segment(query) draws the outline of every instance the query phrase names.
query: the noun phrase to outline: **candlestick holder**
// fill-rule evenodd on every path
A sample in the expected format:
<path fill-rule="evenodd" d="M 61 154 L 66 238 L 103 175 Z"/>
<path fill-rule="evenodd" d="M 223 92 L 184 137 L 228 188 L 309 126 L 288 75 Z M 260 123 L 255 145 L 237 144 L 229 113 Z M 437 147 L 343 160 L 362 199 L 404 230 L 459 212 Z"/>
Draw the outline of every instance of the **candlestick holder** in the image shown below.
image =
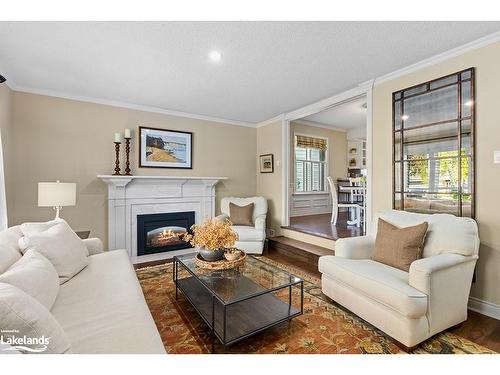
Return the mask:
<path fill-rule="evenodd" d="M 130 139 L 132 138 L 125 138 L 126 145 L 125 149 L 126 153 L 126 160 L 125 175 L 131 175 L 130 162 L 130 158 L 129 160 L 130 154 Z"/>
<path fill-rule="evenodd" d="M 121 142 L 114 142 L 115 146 L 115 152 L 116 156 L 115 165 L 115 173 L 112 175 L 121 175 L 120 170 L 120 165 L 119 167 L 120 162 L 119 158 L 120 146 Z"/>

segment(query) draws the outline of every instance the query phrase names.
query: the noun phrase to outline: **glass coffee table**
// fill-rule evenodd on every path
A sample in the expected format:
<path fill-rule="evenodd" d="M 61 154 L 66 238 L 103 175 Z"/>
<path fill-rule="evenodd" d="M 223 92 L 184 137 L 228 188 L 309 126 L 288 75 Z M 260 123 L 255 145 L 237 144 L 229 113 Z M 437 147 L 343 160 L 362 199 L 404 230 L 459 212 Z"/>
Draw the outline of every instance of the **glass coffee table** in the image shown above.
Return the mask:
<path fill-rule="evenodd" d="M 236 269 L 215 271 L 202 269 L 196 266 L 195 261 L 196 253 L 174 256 L 174 266 L 173 279 L 176 286 L 176 300 L 179 289 L 211 330 L 212 340 L 212 354 L 214 350 L 216 337 L 224 346 L 229 346 L 278 324 L 288 321 L 303 313 L 303 280 L 285 271 L 249 255 L 243 265 Z"/>

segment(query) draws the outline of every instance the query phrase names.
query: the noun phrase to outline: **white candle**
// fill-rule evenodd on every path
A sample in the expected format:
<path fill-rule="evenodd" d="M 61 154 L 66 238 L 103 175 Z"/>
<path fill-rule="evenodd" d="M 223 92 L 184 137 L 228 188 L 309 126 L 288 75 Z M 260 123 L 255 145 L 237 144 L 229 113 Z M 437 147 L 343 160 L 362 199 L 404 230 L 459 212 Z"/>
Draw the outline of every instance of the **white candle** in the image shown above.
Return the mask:
<path fill-rule="evenodd" d="M 121 142 L 121 134 L 119 133 L 115 133 L 115 141 L 113 142 Z"/>
<path fill-rule="evenodd" d="M 131 130 L 129 129 L 125 129 L 124 133 L 124 137 L 127 138 L 131 138 Z"/>

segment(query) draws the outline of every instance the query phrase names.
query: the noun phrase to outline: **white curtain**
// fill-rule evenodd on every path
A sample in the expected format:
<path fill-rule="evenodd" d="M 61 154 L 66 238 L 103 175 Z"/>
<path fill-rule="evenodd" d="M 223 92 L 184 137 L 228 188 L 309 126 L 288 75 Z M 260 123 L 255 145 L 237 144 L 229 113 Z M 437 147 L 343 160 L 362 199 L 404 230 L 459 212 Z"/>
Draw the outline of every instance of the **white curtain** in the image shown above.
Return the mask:
<path fill-rule="evenodd" d="M 4 169 L 3 152 L 1 134 L 0 132 L 0 230 L 4 230 L 8 227 L 7 214 L 7 207 L 5 187 L 5 178 Z"/>

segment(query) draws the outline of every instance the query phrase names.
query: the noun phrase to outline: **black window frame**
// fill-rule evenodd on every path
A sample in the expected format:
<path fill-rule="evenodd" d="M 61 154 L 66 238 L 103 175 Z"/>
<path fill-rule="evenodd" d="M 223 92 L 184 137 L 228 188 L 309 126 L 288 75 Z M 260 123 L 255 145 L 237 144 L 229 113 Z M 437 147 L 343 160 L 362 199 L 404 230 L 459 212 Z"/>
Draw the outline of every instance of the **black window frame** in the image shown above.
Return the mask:
<path fill-rule="evenodd" d="M 458 168 L 457 194 L 458 211 L 457 216 L 463 216 L 463 196 L 470 196 L 471 206 L 470 217 L 475 218 L 476 186 L 476 162 L 475 158 L 476 150 L 475 138 L 476 124 L 476 108 L 477 104 L 475 96 L 475 68 L 471 67 L 463 70 L 393 92 L 392 97 L 392 201 L 393 209 L 405 210 L 405 194 L 411 194 L 410 189 L 405 189 L 405 164 L 404 151 L 405 139 L 405 130 L 439 126 L 457 123 L 457 155 L 448 157 L 451 159 L 457 159 Z M 457 114 L 456 118 L 410 126 L 405 128 L 405 105 L 406 100 L 451 86 L 457 86 Z M 472 103 L 469 116 L 463 116 L 462 103 L 462 84 L 466 82 L 470 82 L 470 96 Z M 462 159 L 471 157 L 469 174 L 471 182 L 468 193 L 464 193 L 462 189 L 463 185 L 461 171 Z M 464 134 L 470 134 L 470 155 L 462 155 L 462 138 Z M 433 83 L 447 79 L 452 80 L 456 76 L 456 81 L 432 88 Z M 462 122 L 470 120 L 470 132 L 462 131 Z M 400 107 L 399 113 L 400 119 L 396 119 L 396 106 Z M 399 155 L 396 155 L 396 138 L 398 137 Z M 428 190 L 419 192 L 423 194 L 437 194 Z M 396 195 L 399 194 L 400 203 L 398 208 Z M 398 178 L 399 190 L 396 190 L 396 182 Z M 397 165 L 399 165 L 399 175 L 397 175 Z"/>

